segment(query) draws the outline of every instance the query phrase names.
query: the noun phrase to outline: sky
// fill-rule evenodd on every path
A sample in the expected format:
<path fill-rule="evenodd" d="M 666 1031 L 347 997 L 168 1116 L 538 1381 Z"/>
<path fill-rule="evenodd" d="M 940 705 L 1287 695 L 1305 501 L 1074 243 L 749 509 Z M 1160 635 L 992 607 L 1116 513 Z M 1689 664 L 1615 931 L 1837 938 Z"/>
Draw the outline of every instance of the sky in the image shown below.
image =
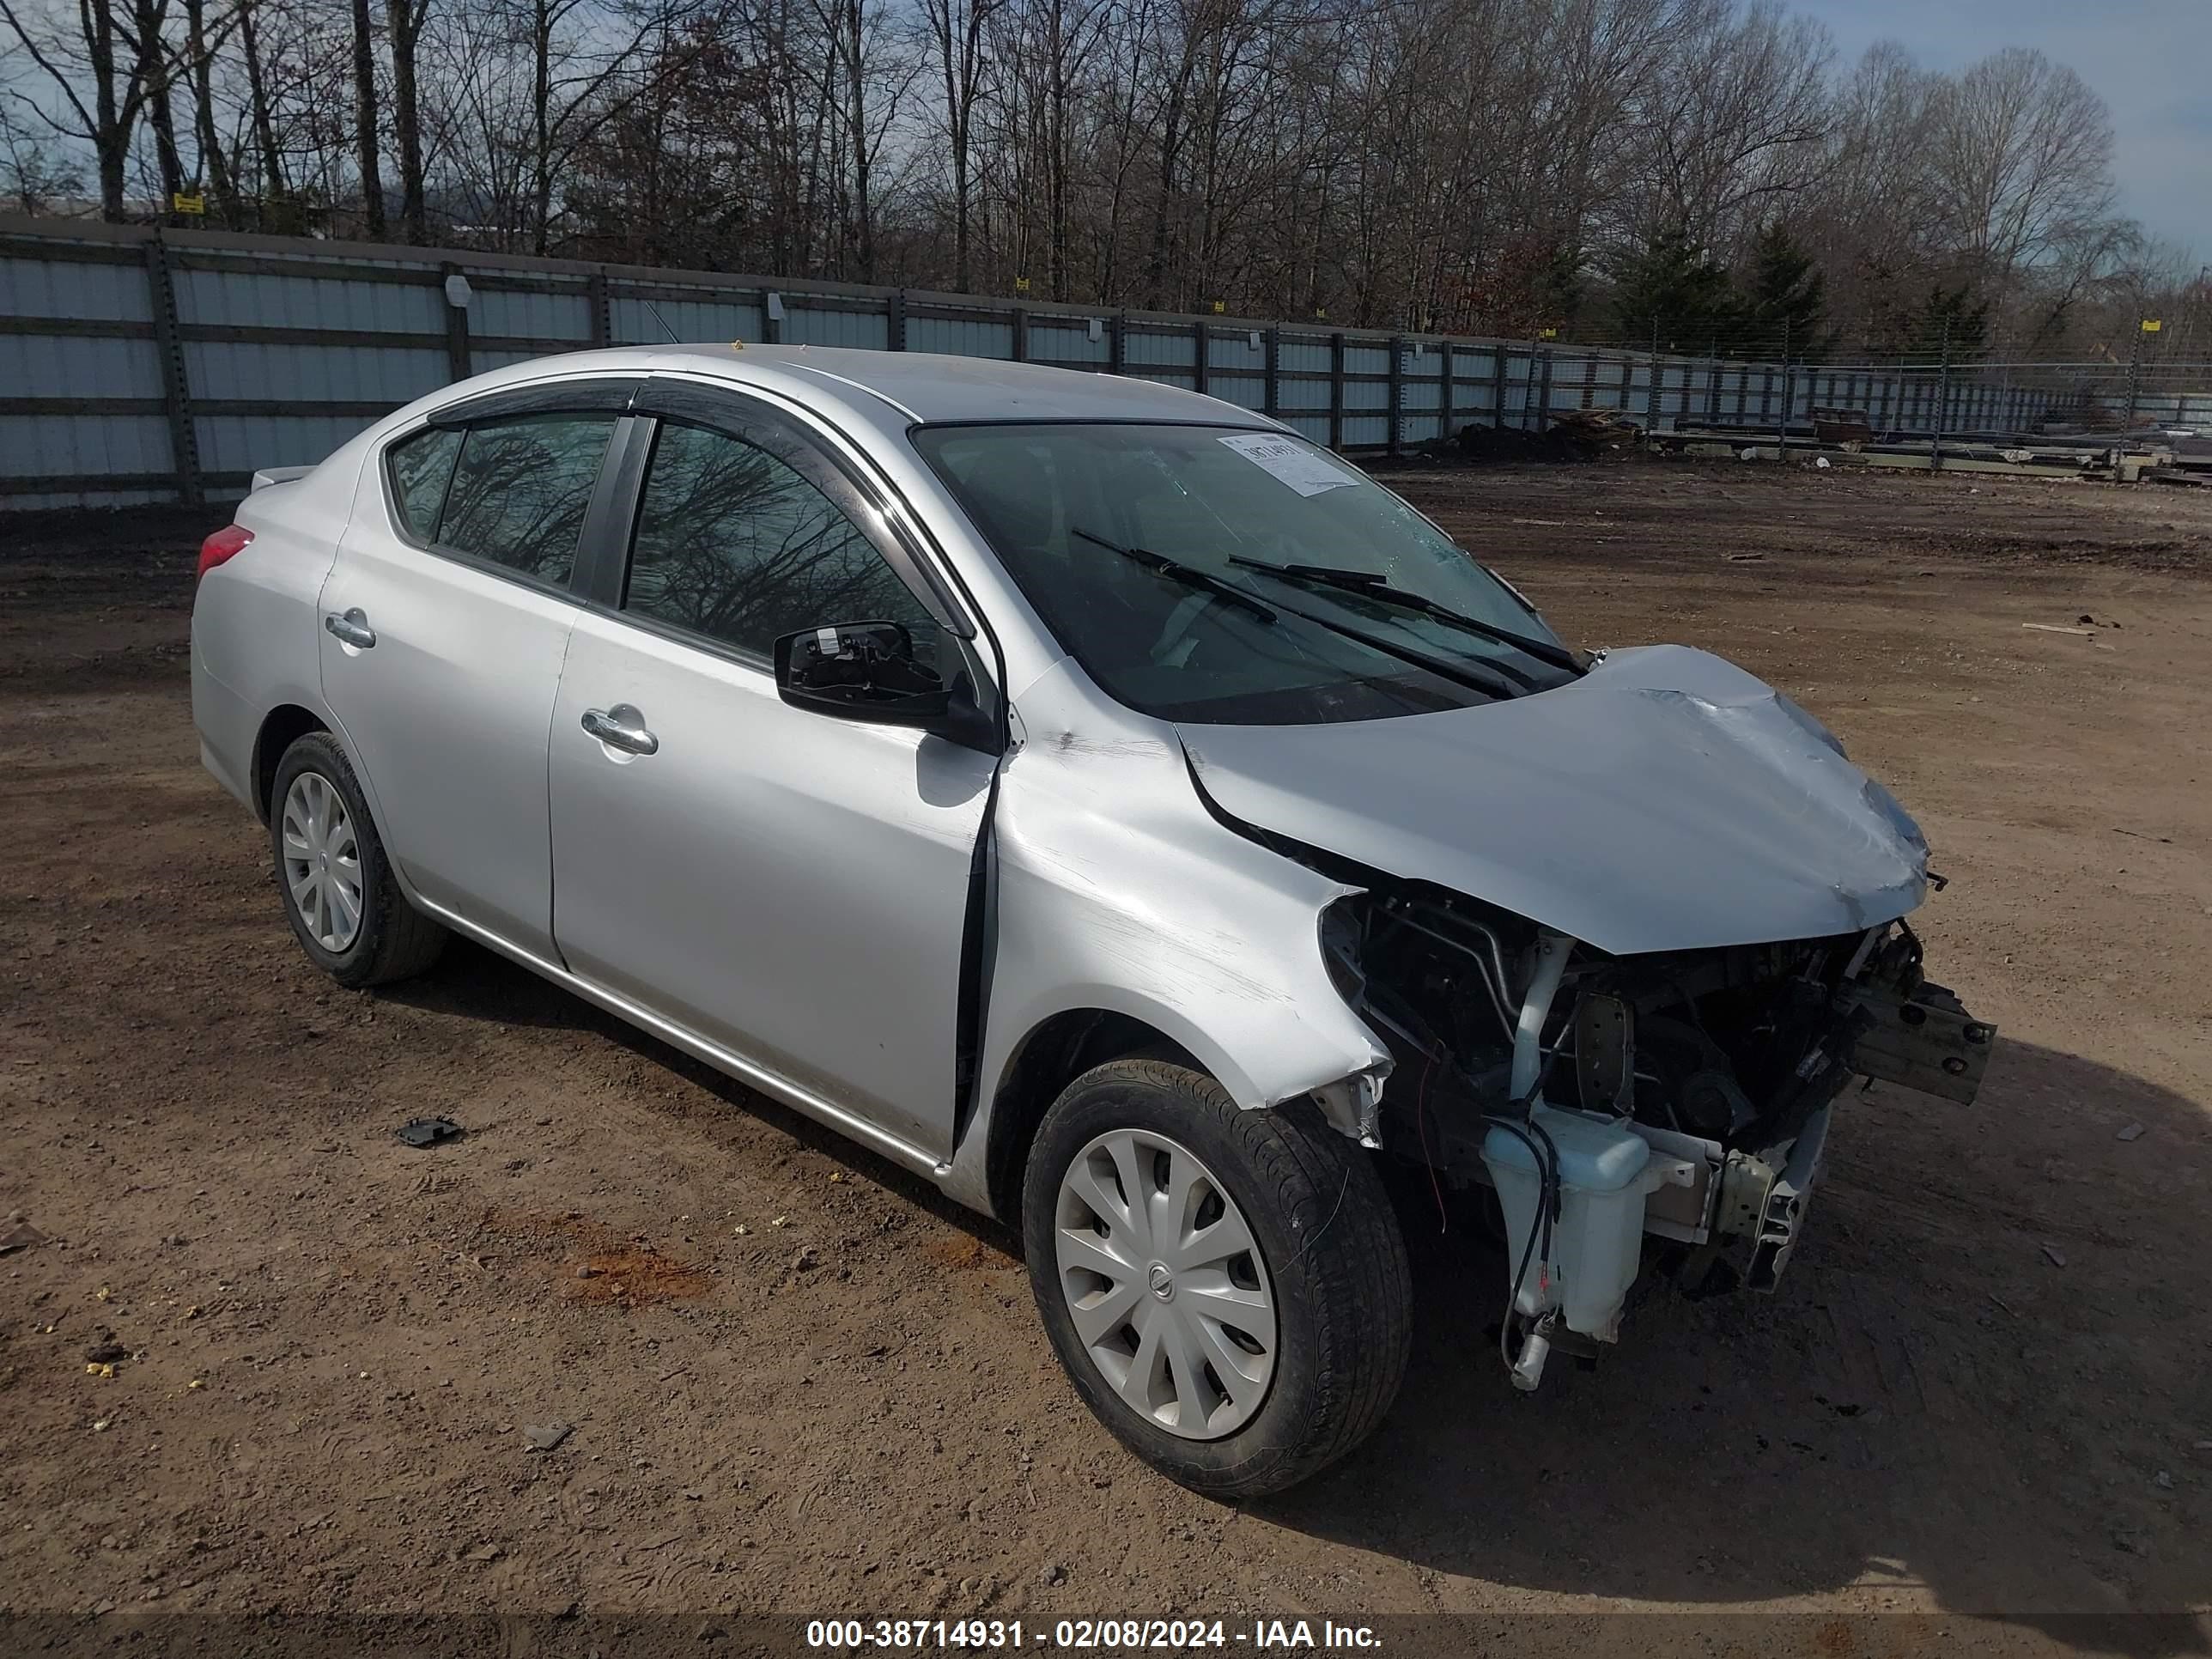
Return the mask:
<path fill-rule="evenodd" d="M 2036 48 L 2075 70 L 2111 106 L 2116 132 L 2115 169 L 2124 211 L 2156 237 L 2191 248 L 2198 261 L 2212 260 L 2212 0 L 1792 0 L 1791 9 L 1826 23 L 1846 64 L 1881 40 L 1896 40 L 1925 68 L 1951 72 L 2008 45 Z"/>

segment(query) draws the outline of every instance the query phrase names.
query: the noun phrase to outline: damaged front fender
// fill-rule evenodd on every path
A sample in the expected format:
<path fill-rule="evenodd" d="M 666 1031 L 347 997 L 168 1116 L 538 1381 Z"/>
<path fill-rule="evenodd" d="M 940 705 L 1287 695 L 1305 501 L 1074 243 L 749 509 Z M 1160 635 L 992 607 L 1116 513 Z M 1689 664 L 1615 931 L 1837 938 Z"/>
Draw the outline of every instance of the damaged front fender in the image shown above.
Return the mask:
<path fill-rule="evenodd" d="M 1371 1066 L 1353 1075 L 1313 1088 L 1309 1091 L 1322 1109 L 1326 1119 L 1339 1133 L 1372 1151 L 1382 1148 L 1380 1120 L 1383 1087 L 1390 1069 L 1387 1063 Z"/>
<path fill-rule="evenodd" d="M 988 1150 L 1000 1101 L 1029 1037 L 1057 1016 L 1092 1010 L 1135 1019 L 1187 1051 L 1242 1107 L 1261 1109 L 1311 1095 L 1344 1133 L 1375 1145 L 1382 1086 L 1394 1061 L 1389 1049 L 1345 1002 L 1332 982 L 1320 943 L 1323 913 L 1358 890 L 1285 858 L 1216 821 L 1199 796 L 1173 728 L 1109 703 L 1063 663 L 1021 694 L 1024 739 L 1006 762 L 992 830 L 994 885 L 992 956 L 975 1110 L 941 1180 L 951 1195 L 989 1210 Z"/>

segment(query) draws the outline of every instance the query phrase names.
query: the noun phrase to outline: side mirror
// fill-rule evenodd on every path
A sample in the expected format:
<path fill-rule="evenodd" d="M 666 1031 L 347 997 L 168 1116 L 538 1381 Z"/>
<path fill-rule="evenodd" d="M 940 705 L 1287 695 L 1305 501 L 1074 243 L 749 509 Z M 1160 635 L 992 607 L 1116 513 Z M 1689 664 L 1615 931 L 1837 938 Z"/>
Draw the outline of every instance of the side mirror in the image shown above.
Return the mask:
<path fill-rule="evenodd" d="M 996 752 L 999 745 L 995 722 L 976 705 L 968 678 L 963 672 L 950 688 L 934 669 L 915 659 L 912 635 L 906 627 L 894 621 L 826 624 L 779 636 L 774 646 L 774 672 L 781 700 L 795 708 L 860 723 L 916 727 L 981 752 Z"/>

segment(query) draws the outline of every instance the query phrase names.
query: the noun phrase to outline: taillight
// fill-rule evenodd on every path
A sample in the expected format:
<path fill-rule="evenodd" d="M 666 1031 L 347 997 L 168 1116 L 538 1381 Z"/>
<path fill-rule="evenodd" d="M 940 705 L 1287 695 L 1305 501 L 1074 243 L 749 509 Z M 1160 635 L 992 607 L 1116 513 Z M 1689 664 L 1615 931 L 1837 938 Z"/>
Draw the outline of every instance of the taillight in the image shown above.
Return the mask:
<path fill-rule="evenodd" d="M 216 532 L 204 539 L 199 550 L 196 580 L 244 550 L 254 539 L 252 532 L 234 523 Z"/>

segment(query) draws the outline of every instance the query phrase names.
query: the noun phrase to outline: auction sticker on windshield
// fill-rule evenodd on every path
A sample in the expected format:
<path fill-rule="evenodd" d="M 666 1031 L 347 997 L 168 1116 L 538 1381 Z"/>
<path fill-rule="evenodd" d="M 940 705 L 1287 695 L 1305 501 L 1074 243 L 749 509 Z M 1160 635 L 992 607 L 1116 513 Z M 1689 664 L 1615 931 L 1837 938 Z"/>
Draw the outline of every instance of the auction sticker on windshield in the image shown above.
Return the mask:
<path fill-rule="evenodd" d="M 1237 434 L 1222 437 L 1218 441 L 1260 466 L 1303 495 L 1311 496 L 1335 488 L 1354 484 L 1359 481 L 1316 451 L 1282 437 L 1263 434 Z"/>

